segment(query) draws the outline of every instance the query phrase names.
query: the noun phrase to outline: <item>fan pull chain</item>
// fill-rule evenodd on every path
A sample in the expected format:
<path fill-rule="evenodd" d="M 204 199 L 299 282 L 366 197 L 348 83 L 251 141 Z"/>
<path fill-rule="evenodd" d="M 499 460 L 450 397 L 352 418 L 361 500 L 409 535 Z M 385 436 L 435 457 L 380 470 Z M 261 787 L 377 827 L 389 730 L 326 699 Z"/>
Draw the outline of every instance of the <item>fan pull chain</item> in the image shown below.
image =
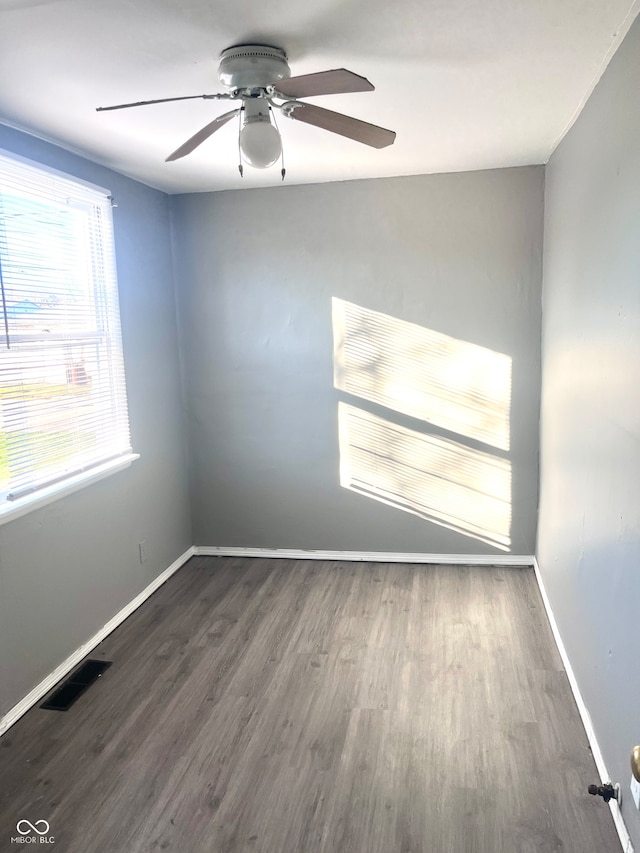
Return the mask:
<path fill-rule="evenodd" d="M 271 105 L 269 107 L 270 111 L 273 116 L 274 124 L 280 136 L 281 144 L 281 178 L 283 182 L 285 178 L 286 170 L 284 160 L 284 146 L 282 140 L 282 136 L 280 132 L 275 113 Z"/>
<path fill-rule="evenodd" d="M 242 128 L 242 112 L 245 106 L 242 106 L 239 111 L 239 120 L 238 143 L 238 157 L 239 159 L 238 168 L 241 178 L 243 178 L 242 154 L 241 151 L 240 136 Z"/>

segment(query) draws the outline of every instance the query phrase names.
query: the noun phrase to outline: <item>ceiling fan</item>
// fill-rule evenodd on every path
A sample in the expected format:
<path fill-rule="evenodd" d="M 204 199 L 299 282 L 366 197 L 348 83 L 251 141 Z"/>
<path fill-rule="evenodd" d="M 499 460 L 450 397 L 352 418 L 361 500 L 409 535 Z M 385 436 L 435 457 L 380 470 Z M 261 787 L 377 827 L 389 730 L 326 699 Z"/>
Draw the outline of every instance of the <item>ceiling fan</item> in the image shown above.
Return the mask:
<path fill-rule="evenodd" d="M 338 69 L 292 77 L 285 52 L 281 48 L 255 44 L 244 44 L 228 48 L 222 52 L 218 71 L 219 81 L 230 91 L 217 93 L 157 99 L 97 108 L 99 112 L 182 100 L 197 99 L 235 100 L 241 102 L 241 106 L 219 116 L 200 130 L 167 157 L 166 161 L 175 161 L 189 154 L 234 117 L 239 116 L 239 150 L 241 159 L 256 168 L 267 168 L 282 157 L 282 145 L 274 110 L 289 118 L 322 128 L 375 148 L 383 148 L 394 143 L 396 132 L 299 100 L 318 95 L 373 91 L 375 87 L 365 78 L 345 69 Z M 284 180 L 285 172 L 283 163 L 281 173 Z M 244 174 L 241 161 L 239 171 Z"/>

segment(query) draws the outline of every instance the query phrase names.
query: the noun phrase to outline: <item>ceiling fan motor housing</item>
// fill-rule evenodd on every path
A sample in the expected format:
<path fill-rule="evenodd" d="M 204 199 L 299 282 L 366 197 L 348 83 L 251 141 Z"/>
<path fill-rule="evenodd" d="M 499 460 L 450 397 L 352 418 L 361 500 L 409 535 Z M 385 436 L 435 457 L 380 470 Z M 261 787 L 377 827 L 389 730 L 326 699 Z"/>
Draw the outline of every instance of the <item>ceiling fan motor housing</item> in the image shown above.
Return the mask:
<path fill-rule="evenodd" d="M 262 45 L 249 44 L 232 47 L 225 50 L 221 54 L 218 74 L 220 82 L 225 86 L 231 89 L 249 89 L 266 87 L 278 81 L 291 76 L 285 52 L 278 48 Z"/>

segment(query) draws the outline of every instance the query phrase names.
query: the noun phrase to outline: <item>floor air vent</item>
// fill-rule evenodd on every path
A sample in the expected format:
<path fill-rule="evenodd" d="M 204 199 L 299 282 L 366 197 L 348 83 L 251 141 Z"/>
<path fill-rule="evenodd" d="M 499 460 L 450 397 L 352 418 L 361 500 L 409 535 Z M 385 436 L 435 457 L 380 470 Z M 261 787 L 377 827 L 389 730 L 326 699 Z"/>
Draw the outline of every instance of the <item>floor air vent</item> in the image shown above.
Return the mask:
<path fill-rule="evenodd" d="M 65 681 L 56 689 L 40 707 L 46 709 L 64 711 L 68 710 L 88 687 L 111 665 L 111 661 L 87 660 Z"/>

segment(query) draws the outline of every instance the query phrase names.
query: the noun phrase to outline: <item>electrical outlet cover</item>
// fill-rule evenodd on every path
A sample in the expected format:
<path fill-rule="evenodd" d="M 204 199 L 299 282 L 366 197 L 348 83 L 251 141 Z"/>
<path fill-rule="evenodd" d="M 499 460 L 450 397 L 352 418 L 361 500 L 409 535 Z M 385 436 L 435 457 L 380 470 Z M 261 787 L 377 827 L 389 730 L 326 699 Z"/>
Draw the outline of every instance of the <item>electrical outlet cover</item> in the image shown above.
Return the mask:
<path fill-rule="evenodd" d="M 640 784 L 632 775 L 631 780 L 630 787 L 632 795 L 636 808 L 640 810 Z"/>

